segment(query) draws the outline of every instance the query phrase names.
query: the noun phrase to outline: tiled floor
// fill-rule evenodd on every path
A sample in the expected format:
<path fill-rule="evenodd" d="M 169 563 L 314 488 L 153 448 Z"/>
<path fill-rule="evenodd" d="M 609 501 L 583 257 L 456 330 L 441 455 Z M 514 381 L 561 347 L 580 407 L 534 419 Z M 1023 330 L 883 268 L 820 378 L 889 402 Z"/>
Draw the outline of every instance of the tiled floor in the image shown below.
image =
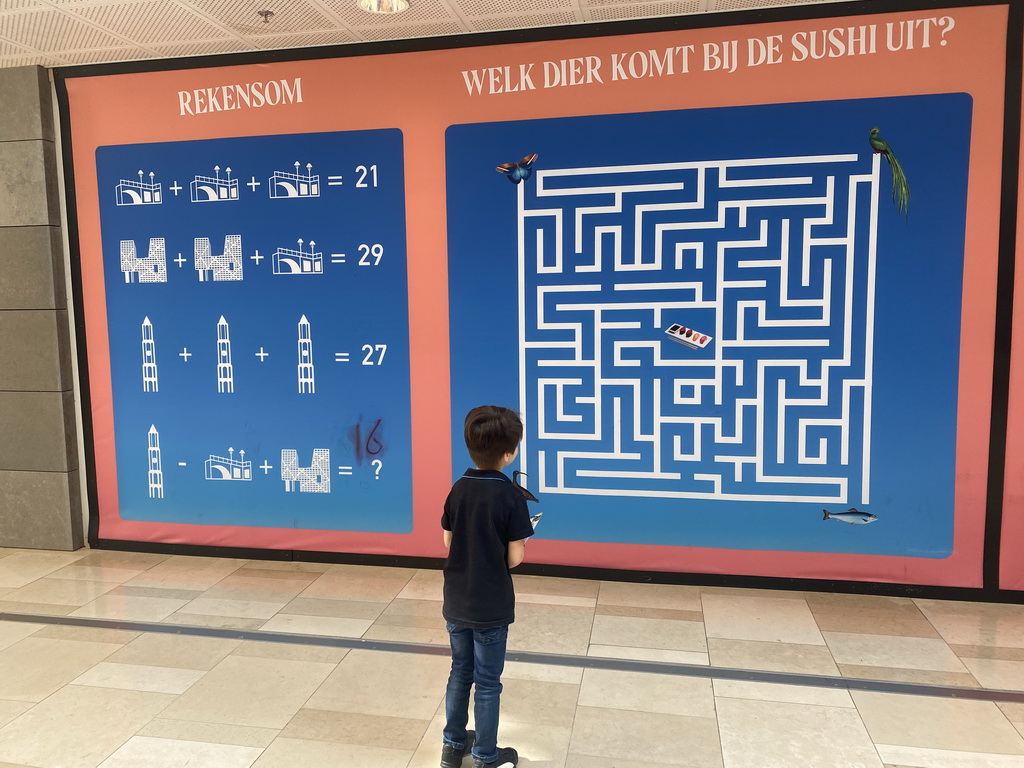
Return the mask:
<path fill-rule="evenodd" d="M 0 767 L 73 768 L 420 768 L 439 764 L 446 655 L 403 646 L 404 652 L 332 645 L 321 640 L 281 642 L 195 634 L 195 628 L 219 628 L 447 646 L 440 613 L 441 573 L 397 568 L 216 559 L 83 550 L 69 553 L 0 549 L 0 613 L 39 615 L 38 621 L 0 621 Z M 970 689 L 1024 690 L 1024 606 L 829 594 L 601 582 L 517 576 L 518 618 L 510 633 L 510 652 L 530 652 L 505 668 L 500 742 L 519 748 L 522 766 L 553 768 L 860 768 L 1024 768 L 1024 695 L 1013 701 L 848 689 L 841 681 L 852 678 Z M 735 679 L 737 669 L 784 673 L 776 683 Z M 52 617 L 111 619 L 114 626 L 64 626 Z M 164 632 L 121 626 L 120 622 L 161 622 Z M 634 660 L 610 670 L 596 659 Z M 800 674 L 834 678 L 802 686 Z M 655 673 L 642 662 L 663 662 Z"/>

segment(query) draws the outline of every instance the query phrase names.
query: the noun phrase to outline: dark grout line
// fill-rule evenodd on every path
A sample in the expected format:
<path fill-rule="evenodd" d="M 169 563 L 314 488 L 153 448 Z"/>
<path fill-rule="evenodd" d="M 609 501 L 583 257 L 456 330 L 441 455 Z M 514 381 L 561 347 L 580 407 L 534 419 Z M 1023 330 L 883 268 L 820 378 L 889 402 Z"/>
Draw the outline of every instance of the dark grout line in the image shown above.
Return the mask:
<path fill-rule="evenodd" d="M 509 651 L 506 656 L 506 661 L 588 669 L 598 669 L 787 685 L 985 701 L 1024 702 L 1024 691 L 958 687 L 795 673 L 775 672 L 666 662 L 519 651 Z M 278 643 L 304 646 L 327 647 L 440 656 L 449 656 L 450 650 L 447 646 L 421 643 L 299 634 L 259 630 L 207 627 L 109 619 L 0 612 L 0 621 L 82 627 Z"/>

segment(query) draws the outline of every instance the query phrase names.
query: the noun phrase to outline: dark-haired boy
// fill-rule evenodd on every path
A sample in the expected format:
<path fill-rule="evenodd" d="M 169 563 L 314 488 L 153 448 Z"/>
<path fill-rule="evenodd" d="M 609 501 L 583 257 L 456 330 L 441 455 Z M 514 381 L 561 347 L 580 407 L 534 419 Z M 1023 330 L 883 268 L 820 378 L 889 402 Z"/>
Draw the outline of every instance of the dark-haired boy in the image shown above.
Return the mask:
<path fill-rule="evenodd" d="M 522 562 L 525 552 L 525 539 L 534 534 L 525 498 L 502 471 L 515 460 L 523 433 L 522 419 L 512 410 L 497 406 L 482 406 L 469 411 L 464 424 L 465 442 L 476 468 L 470 469 L 454 484 L 445 503 L 441 522 L 448 554 L 444 568 L 444 611 L 452 651 L 452 667 L 446 691 L 446 724 L 443 736 L 441 768 L 459 768 L 466 751 L 472 746 L 473 768 L 513 768 L 519 760 L 515 748 L 497 748 L 501 685 L 500 678 L 504 665 L 508 627 L 514 620 L 515 598 L 510 569 Z M 474 709 L 476 732 L 467 731 L 470 686 L 476 684 Z"/>

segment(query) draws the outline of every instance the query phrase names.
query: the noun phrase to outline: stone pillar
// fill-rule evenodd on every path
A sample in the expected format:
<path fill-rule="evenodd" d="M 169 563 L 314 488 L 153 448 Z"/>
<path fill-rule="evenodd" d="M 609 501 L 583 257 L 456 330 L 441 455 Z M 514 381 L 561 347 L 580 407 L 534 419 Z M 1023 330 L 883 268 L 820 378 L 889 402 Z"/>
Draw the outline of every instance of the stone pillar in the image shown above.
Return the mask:
<path fill-rule="evenodd" d="M 54 120 L 49 79 L 43 67 L 0 68 L 0 320 L 0 546 L 73 550 L 83 545 L 81 501 L 69 317 L 66 295 Z"/>

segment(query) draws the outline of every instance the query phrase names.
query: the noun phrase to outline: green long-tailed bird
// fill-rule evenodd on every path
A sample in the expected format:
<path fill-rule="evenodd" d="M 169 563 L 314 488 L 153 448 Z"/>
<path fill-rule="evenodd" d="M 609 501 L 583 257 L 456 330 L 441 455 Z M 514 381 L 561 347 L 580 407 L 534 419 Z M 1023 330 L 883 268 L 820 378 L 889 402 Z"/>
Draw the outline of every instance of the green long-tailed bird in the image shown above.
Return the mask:
<path fill-rule="evenodd" d="M 870 129 L 869 142 L 873 150 L 877 153 L 884 155 L 890 167 L 892 175 L 892 194 L 893 200 L 897 205 L 900 213 L 908 214 L 910 195 L 909 185 L 902 167 L 888 142 L 879 136 L 879 130 L 876 126 Z"/>

